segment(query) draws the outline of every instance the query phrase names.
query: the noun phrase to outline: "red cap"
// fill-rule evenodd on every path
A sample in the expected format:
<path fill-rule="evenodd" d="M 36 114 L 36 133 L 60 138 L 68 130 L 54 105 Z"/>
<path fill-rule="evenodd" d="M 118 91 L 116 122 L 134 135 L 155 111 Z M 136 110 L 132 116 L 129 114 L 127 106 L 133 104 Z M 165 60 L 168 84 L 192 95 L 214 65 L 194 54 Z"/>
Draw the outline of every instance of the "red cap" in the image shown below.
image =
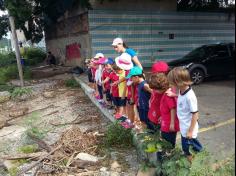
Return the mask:
<path fill-rule="evenodd" d="M 152 73 L 167 73 L 169 71 L 169 67 L 167 63 L 163 61 L 160 61 L 156 62 L 154 65 L 153 63 L 152 69 Z"/>

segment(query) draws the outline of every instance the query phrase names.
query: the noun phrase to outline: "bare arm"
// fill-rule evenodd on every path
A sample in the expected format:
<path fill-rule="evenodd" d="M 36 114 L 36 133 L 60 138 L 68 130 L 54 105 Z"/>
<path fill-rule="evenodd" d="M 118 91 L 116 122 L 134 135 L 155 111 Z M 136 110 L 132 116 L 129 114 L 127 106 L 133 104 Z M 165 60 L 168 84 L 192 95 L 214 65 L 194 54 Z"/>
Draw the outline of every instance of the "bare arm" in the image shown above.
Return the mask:
<path fill-rule="evenodd" d="M 144 86 L 144 90 L 152 94 L 153 90 L 150 88 L 148 84 L 145 84 Z"/>
<path fill-rule="evenodd" d="M 108 76 L 102 83 L 104 84 L 108 82 L 109 80 L 110 82 L 110 78 Z"/>
<path fill-rule="evenodd" d="M 143 69 L 142 65 L 139 60 L 137 56 L 134 56 L 132 59 L 135 64 L 139 67 Z"/>
<path fill-rule="evenodd" d="M 176 113 L 176 109 L 171 109 L 170 114 L 171 112 L 171 120 L 170 127 L 170 131 L 173 131 L 171 132 L 175 131 L 175 121 Z"/>
<path fill-rule="evenodd" d="M 192 139 L 193 135 L 193 132 L 199 118 L 199 113 L 197 112 L 198 113 L 193 113 L 192 120 L 191 121 L 191 125 L 188 131 L 187 138 Z"/>

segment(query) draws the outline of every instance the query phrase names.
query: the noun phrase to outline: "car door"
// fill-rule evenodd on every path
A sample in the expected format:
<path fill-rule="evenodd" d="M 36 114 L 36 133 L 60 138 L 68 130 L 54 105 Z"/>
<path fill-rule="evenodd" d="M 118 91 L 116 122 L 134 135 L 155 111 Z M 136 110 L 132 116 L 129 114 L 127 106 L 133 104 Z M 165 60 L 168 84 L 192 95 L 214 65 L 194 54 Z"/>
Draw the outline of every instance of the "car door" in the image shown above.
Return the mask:
<path fill-rule="evenodd" d="M 208 59 L 206 63 L 205 64 L 207 68 L 208 74 L 208 75 L 212 76 L 227 75 L 231 72 L 229 71 L 232 70 L 232 58 L 230 55 L 229 49 L 227 45 L 217 45 L 210 48 L 208 48 L 210 54 Z"/>

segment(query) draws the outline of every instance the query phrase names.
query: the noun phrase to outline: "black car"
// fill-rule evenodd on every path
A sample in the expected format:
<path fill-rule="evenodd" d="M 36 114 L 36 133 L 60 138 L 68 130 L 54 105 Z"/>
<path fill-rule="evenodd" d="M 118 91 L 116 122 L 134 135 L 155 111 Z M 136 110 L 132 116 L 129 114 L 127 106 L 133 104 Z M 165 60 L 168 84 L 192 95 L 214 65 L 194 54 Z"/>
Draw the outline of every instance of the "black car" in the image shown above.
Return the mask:
<path fill-rule="evenodd" d="M 200 84 L 206 77 L 213 76 L 223 76 L 234 75 L 235 73 L 235 43 L 229 43 L 225 44 L 219 44 L 205 45 L 198 48 L 197 48 L 185 56 L 181 59 L 175 60 L 168 63 L 170 67 L 171 68 L 179 66 L 183 66 L 187 68 L 189 70 L 192 80 L 195 84 Z"/>

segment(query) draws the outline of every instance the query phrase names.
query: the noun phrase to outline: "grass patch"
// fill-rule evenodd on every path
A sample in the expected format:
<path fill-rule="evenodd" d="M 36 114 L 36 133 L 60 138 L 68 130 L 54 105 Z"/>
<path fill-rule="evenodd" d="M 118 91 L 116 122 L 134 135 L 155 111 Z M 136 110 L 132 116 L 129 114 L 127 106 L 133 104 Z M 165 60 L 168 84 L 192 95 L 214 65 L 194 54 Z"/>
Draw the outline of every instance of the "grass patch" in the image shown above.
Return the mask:
<path fill-rule="evenodd" d="M 71 78 L 73 79 L 66 80 L 65 83 L 66 87 L 75 88 L 81 87 L 80 86 L 79 84 L 75 79 Z"/>
<path fill-rule="evenodd" d="M 26 154 L 34 153 L 38 151 L 38 145 L 25 145 L 27 146 L 23 146 L 18 149 L 18 152 Z"/>

